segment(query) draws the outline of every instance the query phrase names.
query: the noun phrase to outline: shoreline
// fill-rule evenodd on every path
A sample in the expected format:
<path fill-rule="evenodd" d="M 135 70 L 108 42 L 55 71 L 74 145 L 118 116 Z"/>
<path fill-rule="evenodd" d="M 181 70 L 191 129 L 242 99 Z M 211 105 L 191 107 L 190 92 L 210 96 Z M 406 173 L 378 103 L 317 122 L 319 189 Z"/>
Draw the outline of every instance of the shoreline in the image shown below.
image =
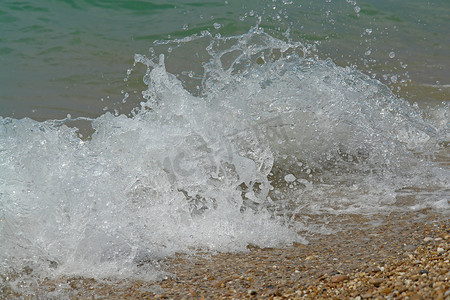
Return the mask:
<path fill-rule="evenodd" d="M 360 216 L 354 216 L 353 220 L 343 220 L 337 216 L 335 223 L 348 222 L 349 226 L 347 230 L 328 235 L 313 235 L 308 237 L 309 245 L 297 244 L 282 248 L 263 248 L 250 247 L 247 253 L 215 253 L 204 252 L 194 255 L 180 254 L 162 262 L 163 269 L 172 275 L 161 281 L 149 282 L 136 280 L 102 281 L 86 278 L 62 278 L 43 281 L 32 294 L 39 298 L 58 298 L 58 295 L 70 299 L 238 299 L 246 298 L 259 299 L 450 299 L 450 219 L 444 214 L 437 214 L 430 210 L 418 212 L 377 216 L 383 220 L 378 226 L 355 226 L 359 222 L 363 225 L 367 220 Z M 22 297 L 28 300 L 27 296 L 11 293 L 6 298 Z"/>

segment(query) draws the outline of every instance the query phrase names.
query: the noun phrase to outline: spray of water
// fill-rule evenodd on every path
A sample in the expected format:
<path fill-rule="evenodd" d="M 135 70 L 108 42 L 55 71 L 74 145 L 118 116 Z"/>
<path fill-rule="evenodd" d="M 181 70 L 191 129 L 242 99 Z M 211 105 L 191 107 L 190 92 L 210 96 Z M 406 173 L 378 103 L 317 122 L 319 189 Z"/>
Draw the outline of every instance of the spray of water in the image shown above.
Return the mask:
<path fill-rule="evenodd" d="M 0 274 L 10 274 L 30 270 L 39 276 L 70 275 L 155 278 L 161 274 L 157 269 L 157 261 L 178 252 L 190 252 L 201 249 L 216 251 L 245 251 L 247 246 L 274 247 L 305 241 L 297 232 L 309 227 L 300 221 L 305 214 L 379 213 L 422 207 L 448 208 L 448 168 L 432 160 L 436 153 L 448 151 L 448 106 L 434 108 L 432 119 L 425 120 L 422 111 L 393 95 L 384 85 L 353 69 L 338 67 L 332 61 L 307 58 L 302 44 L 275 39 L 256 26 L 247 34 L 226 38 L 207 34 L 159 44 L 165 49 L 173 49 L 164 55 L 156 49 L 151 56 L 136 55 L 135 62 L 146 66 L 144 100 L 130 116 L 107 113 L 89 121 L 95 132 L 87 139 L 80 139 L 75 128 L 67 127 L 70 120 L 38 122 L 28 119 L 0 118 Z M 397 200 L 398 191 L 408 187 L 429 191 L 411 204 L 404 205 Z M 189 64 L 181 65 L 169 55 L 178 51 L 189 53 L 193 46 L 200 62 L 191 69 Z M 177 73 L 168 72 L 175 64 L 182 70 Z"/>

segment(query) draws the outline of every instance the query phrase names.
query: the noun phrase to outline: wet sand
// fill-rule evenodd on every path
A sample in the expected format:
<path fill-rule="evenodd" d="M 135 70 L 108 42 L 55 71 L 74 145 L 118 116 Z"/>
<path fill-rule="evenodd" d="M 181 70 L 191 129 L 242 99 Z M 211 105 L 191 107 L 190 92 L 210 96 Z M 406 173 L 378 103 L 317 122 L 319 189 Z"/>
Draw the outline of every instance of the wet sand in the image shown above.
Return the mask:
<path fill-rule="evenodd" d="M 110 281 L 102 282 L 86 278 L 63 278 L 41 282 L 30 298 L 38 297 L 42 299 L 55 298 L 61 292 L 70 299 L 230 299 L 252 298 L 257 299 L 450 299 L 450 223 L 448 217 L 428 211 L 364 218 L 360 216 L 335 218 L 336 224 L 347 224 L 349 229 L 329 235 L 309 235 L 309 245 L 298 244 L 279 249 L 263 249 L 252 247 L 245 253 L 199 253 L 195 255 L 182 255 L 160 262 L 169 275 L 163 280 L 154 282 L 136 281 Z M 24 297 L 4 288 L 2 298 Z M 378 226 L 374 227 L 373 222 L 378 222 Z"/>

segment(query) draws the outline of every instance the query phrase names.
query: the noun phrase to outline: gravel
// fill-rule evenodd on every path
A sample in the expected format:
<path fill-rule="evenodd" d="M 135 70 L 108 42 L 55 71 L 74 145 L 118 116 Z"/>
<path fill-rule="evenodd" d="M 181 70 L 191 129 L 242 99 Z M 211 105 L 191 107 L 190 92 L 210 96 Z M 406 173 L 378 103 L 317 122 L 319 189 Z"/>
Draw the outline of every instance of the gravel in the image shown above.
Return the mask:
<path fill-rule="evenodd" d="M 333 218 L 336 227 L 346 224 L 345 230 L 329 235 L 310 235 L 306 238 L 311 242 L 307 245 L 298 244 L 278 249 L 249 247 L 249 251 L 244 253 L 216 253 L 200 252 L 195 255 L 181 254 L 164 262 L 166 271 L 172 274 L 165 279 L 157 282 L 134 281 L 98 281 L 86 278 L 60 278 L 40 282 L 30 299 L 37 298 L 48 299 L 60 285 L 65 287 L 61 291 L 65 298 L 74 299 L 264 299 L 450 299 L 450 226 L 448 217 L 434 214 L 431 210 L 405 214 L 392 214 L 388 216 L 377 216 L 377 226 L 372 225 L 374 216 L 365 218 L 358 216 L 343 218 Z M 24 297 L 4 288 L 4 299 Z"/>

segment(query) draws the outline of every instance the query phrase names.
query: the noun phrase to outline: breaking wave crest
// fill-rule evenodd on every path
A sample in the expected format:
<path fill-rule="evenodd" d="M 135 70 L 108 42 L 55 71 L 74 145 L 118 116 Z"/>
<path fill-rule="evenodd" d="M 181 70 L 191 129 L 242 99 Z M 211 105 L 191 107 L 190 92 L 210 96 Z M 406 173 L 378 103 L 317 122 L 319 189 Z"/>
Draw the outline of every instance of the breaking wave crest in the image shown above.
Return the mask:
<path fill-rule="evenodd" d="M 157 44 L 151 56 L 135 55 L 135 65 L 144 64 L 147 69 L 143 79 L 147 87 L 142 93 L 144 100 L 130 115 L 106 113 L 94 119 L 86 119 L 95 132 L 88 138 L 80 138 L 70 119 L 39 122 L 28 119 L 0 118 L 0 253 L 2 273 L 30 268 L 38 274 L 77 274 L 96 277 L 158 276 L 156 260 L 179 253 L 202 249 L 216 251 L 245 251 L 247 246 L 274 247 L 307 241 L 296 232 L 309 228 L 303 216 L 314 214 L 372 214 L 427 207 L 448 211 L 448 165 L 437 157 L 448 157 L 448 106 L 437 107 L 425 112 L 392 94 L 387 87 L 354 69 L 339 67 L 330 60 L 308 59 L 307 50 L 302 44 L 276 39 L 257 27 L 244 35 L 229 37 L 212 36 L 206 32 L 201 35 Z M 399 195 L 413 189 L 413 201 L 403 203 Z"/>

